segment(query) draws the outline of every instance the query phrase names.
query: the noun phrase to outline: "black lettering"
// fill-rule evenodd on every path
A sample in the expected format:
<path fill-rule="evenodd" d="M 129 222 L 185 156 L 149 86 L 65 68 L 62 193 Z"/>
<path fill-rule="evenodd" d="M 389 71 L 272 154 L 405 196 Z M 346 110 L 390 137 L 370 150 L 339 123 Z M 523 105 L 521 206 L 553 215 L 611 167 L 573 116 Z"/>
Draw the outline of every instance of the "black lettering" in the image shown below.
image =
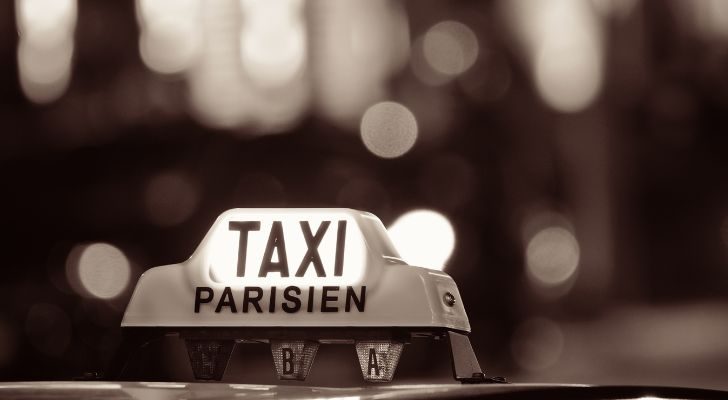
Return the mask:
<path fill-rule="evenodd" d="M 318 228 L 316 233 L 312 234 L 309 222 L 307 221 L 300 221 L 301 228 L 308 248 L 295 275 L 297 277 L 304 277 L 309 265 L 313 263 L 317 277 L 324 277 L 326 276 L 324 268 L 318 251 L 318 247 L 331 222 L 329 221 L 322 221 Z"/>
<path fill-rule="evenodd" d="M 338 300 L 338 296 L 328 296 L 329 291 L 338 291 L 340 287 L 336 286 L 323 286 L 322 291 L 321 312 L 338 312 L 338 306 L 333 306 L 329 307 L 327 304 L 329 301 L 334 302 Z"/>
<path fill-rule="evenodd" d="M 380 375 L 380 366 L 379 368 L 376 352 L 374 348 L 370 348 L 369 351 L 368 370 L 367 375 L 372 375 L 372 369 L 373 369 L 375 373 L 374 372 L 375 377 Z"/>
<path fill-rule="evenodd" d="M 276 291 L 276 287 L 271 287 L 270 289 L 269 308 L 269 313 L 274 313 L 275 311 L 275 306 L 276 304 L 275 299 Z"/>
<path fill-rule="evenodd" d="M 290 313 L 294 313 L 299 311 L 301 307 L 301 302 L 298 297 L 301 293 L 301 289 L 295 286 L 288 286 L 284 291 L 283 295 L 285 300 L 294 304 L 291 306 L 287 303 L 282 303 L 282 308 L 285 312 Z M 296 296 L 291 295 L 290 292 L 295 292 Z"/>
<path fill-rule="evenodd" d="M 273 221 L 271 230 L 263 257 L 259 273 L 259 277 L 266 277 L 269 272 L 279 272 L 281 277 L 289 277 L 288 262 L 285 247 L 285 241 L 281 221 Z M 277 252 L 278 259 L 277 263 L 272 261 L 273 251 Z"/>
<path fill-rule="evenodd" d="M 249 308 L 249 304 L 253 305 L 258 313 L 263 313 L 262 309 L 259 303 L 263 296 L 263 289 L 259 287 L 245 287 L 244 292 L 242 311 L 243 313 L 247 313 Z M 255 292 L 257 296 L 253 297 L 250 294 L 251 292 Z"/>
<path fill-rule="evenodd" d="M 223 307 L 229 307 L 232 313 L 236 313 L 237 311 L 232 294 L 231 287 L 225 287 L 215 310 L 216 313 L 220 313 Z"/>
<path fill-rule="evenodd" d="M 357 297 L 353 287 L 347 286 L 346 298 L 345 303 L 345 312 L 350 312 L 351 308 L 351 303 L 353 302 L 359 312 L 363 312 L 365 308 L 366 292 L 366 286 L 361 286 L 361 292 L 359 297 Z"/>
<path fill-rule="evenodd" d="M 347 220 L 342 220 L 338 222 L 337 236 L 335 260 L 334 276 L 342 276 L 343 272 L 343 267 L 345 244 L 346 234 L 346 230 Z"/>
<path fill-rule="evenodd" d="M 310 285 L 309 290 L 308 298 L 307 311 L 309 313 L 313 312 L 314 300 L 314 287 Z"/>
<path fill-rule="evenodd" d="M 248 233 L 251 231 L 256 231 L 260 230 L 260 221 L 229 221 L 229 230 L 234 231 L 240 231 L 238 254 L 237 273 L 237 277 L 244 277 L 246 264 Z"/>
<path fill-rule="evenodd" d="M 214 296 L 213 288 L 208 287 L 196 287 L 195 299 L 194 312 L 199 314 L 201 304 L 211 302 Z M 207 293 L 207 297 L 203 298 L 202 296 L 202 292 Z"/>
<path fill-rule="evenodd" d="M 282 374 L 286 375 L 294 372 L 293 356 L 294 354 L 292 348 L 285 348 L 285 347 L 281 349 L 282 353 Z"/>

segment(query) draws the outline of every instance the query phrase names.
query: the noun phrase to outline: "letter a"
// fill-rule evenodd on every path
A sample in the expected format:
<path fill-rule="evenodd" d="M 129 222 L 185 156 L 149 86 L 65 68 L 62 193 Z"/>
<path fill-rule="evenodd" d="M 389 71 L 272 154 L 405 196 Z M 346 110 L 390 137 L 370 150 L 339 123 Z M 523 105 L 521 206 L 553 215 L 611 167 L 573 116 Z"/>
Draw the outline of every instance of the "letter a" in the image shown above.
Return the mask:
<path fill-rule="evenodd" d="M 371 376 L 372 374 L 372 369 L 374 369 L 374 375 L 379 377 L 380 373 L 379 368 L 380 370 L 380 368 L 378 364 L 376 352 L 374 348 L 370 348 L 369 351 L 368 371 L 367 374 Z"/>
<path fill-rule="evenodd" d="M 263 257 L 261 266 L 259 272 L 259 277 L 266 277 L 269 272 L 280 272 L 281 277 L 289 277 L 288 263 L 285 246 L 285 243 L 281 221 L 274 221 L 272 224 L 271 230 Z M 277 263 L 272 261 L 273 253 L 274 249 L 277 253 L 278 259 Z"/>

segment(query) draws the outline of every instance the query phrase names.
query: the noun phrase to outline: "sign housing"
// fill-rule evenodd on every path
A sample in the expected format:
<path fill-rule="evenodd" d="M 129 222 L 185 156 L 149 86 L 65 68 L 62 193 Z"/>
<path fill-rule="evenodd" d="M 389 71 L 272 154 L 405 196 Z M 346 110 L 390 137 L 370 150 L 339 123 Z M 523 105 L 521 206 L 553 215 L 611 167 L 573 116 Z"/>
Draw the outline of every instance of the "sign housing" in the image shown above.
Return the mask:
<path fill-rule="evenodd" d="M 485 381 L 467 337 L 470 327 L 456 284 L 446 273 L 409 265 L 400 258 L 379 219 L 370 213 L 348 209 L 231 209 L 218 217 L 191 257 L 181 263 L 151 268 L 140 277 L 121 323 L 126 338 L 120 354 L 163 335 L 178 335 L 186 340 L 195 375 L 199 379 L 221 379 L 235 342 L 271 342 L 279 378 L 284 379 L 305 379 L 319 344 L 336 343 L 356 343 L 364 378 L 371 381 L 391 381 L 404 344 L 414 337 L 444 338 L 451 344 L 455 379 L 463 381 Z M 122 375 L 124 368 L 119 367 L 111 375 Z"/>

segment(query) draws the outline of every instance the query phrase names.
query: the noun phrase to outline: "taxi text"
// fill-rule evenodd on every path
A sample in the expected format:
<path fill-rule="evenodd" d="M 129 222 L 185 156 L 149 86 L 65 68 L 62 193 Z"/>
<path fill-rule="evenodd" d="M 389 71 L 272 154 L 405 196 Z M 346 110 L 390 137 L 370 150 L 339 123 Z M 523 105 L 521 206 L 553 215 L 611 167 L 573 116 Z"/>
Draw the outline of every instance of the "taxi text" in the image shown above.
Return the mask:
<path fill-rule="evenodd" d="M 278 273 L 282 277 L 289 277 L 290 273 L 282 221 L 273 221 L 264 252 L 262 262 L 259 269 L 258 277 L 265 277 L 270 273 Z M 326 273 L 319 253 L 318 248 L 332 221 L 323 221 L 314 234 L 308 221 L 299 221 L 300 227 L 307 249 L 295 272 L 295 277 L 303 277 L 312 265 L 317 277 L 326 277 Z M 248 238 L 250 233 L 261 230 L 261 221 L 230 221 L 228 225 L 229 230 L 239 232 L 239 241 L 237 263 L 237 277 L 244 277 L 246 273 Z M 334 276 L 342 276 L 343 272 L 345 239 L 347 220 L 342 220 L 337 222 L 336 241 L 334 260 Z"/>

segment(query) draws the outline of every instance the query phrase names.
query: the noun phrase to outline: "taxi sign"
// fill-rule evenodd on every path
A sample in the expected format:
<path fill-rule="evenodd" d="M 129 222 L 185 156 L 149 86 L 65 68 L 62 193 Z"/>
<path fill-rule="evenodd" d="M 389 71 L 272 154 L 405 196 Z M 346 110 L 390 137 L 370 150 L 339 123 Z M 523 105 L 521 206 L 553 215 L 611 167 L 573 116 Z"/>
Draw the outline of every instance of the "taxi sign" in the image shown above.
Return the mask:
<path fill-rule="evenodd" d="M 127 347 L 139 346 L 161 335 L 177 334 L 185 339 L 196 379 L 221 379 L 235 343 L 254 341 L 270 343 L 279 379 L 305 379 L 320 343 L 355 343 L 364 379 L 368 381 L 391 381 L 404 344 L 415 336 L 447 339 L 451 345 L 455 378 L 462 381 L 480 381 L 485 379 L 467 337 L 470 327 L 456 284 L 446 273 L 409 265 L 400 258 L 380 220 L 371 213 L 348 209 L 232 209 L 219 216 L 191 257 L 184 262 L 149 269 L 139 279 L 121 322 Z"/>

